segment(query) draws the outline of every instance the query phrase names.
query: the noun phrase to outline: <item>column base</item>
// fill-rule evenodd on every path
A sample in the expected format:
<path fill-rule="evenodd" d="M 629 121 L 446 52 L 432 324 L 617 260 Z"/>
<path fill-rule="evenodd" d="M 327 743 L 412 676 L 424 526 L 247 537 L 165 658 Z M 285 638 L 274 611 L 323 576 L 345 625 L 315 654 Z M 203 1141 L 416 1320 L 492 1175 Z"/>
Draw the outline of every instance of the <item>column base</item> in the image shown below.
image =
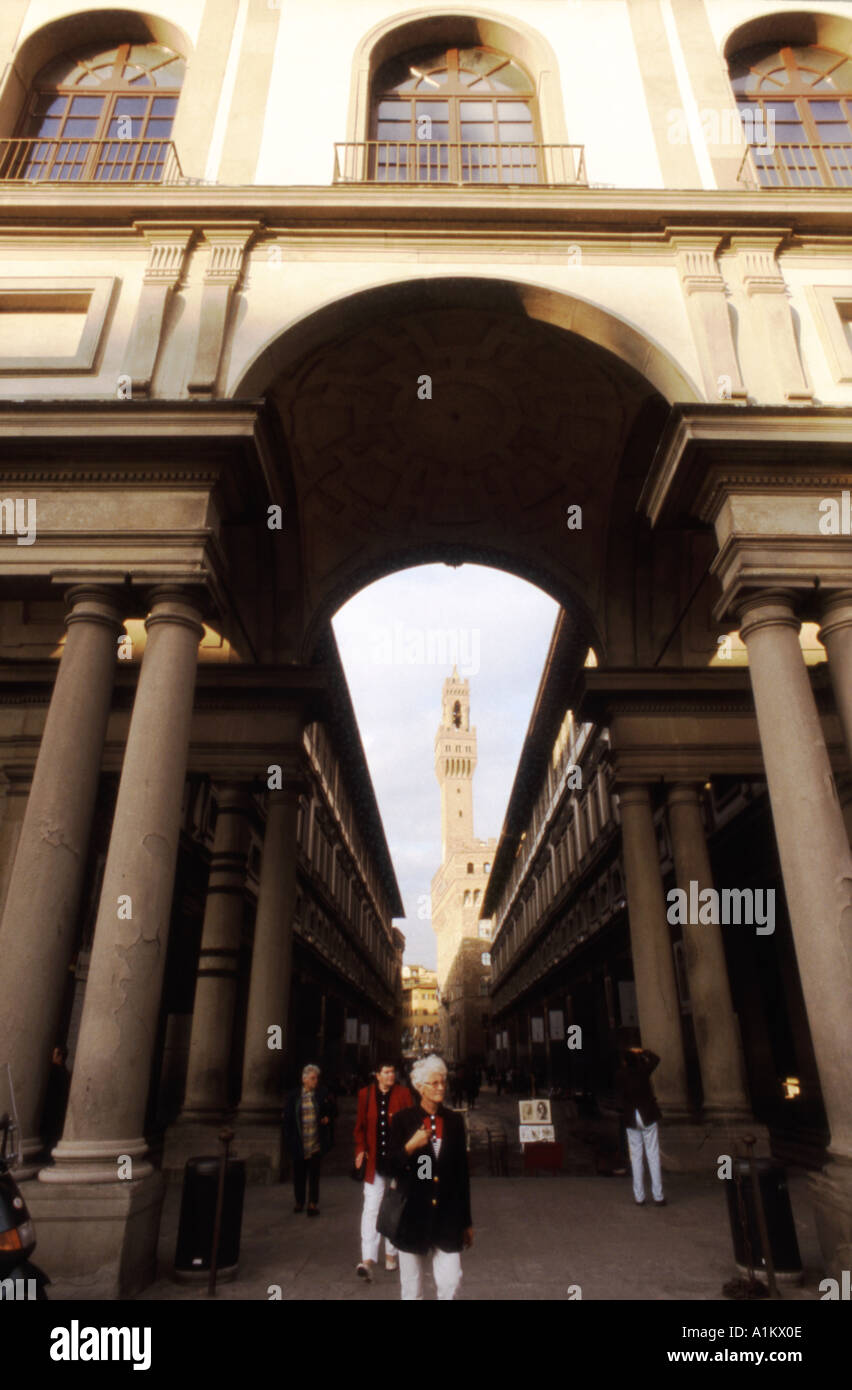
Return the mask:
<path fill-rule="evenodd" d="M 721 1154 L 734 1158 L 746 1152 L 742 1142 L 745 1136 L 754 1137 L 757 1141 L 753 1150 L 756 1157 L 770 1157 L 770 1136 L 767 1127 L 752 1120 L 745 1122 L 734 1119 L 713 1118 L 702 1121 L 677 1122 L 673 1118 L 664 1116 L 660 1129 L 660 1145 L 663 1170 L 673 1172 L 690 1172 L 711 1174 L 716 1172 Z"/>
<path fill-rule="evenodd" d="M 162 1170 L 167 1184 L 174 1184 L 182 1180 L 186 1162 L 191 1158 L 212 1156 L 219 1157 L 223 1149 L 218 1136 L 225 1125 L 233 1126 L 233 1119 L 224 1112 L 213 1117 L 181 1116 L 166 1130 L 162 1161 Z"/>
<path fill-rule="evenodd" d="M 820 1173 L 808 1175 L 819 1242 L 825 1262 L 826 1275 L 840 1281 L 844 1271 L 852 1270 L 852 1162 L 834 1157 Z"/>
<path fill-rule="evenodd" d="M 27 1182 L 23 1193 L 36 1228 L 37 1244 L 35 1258 L 64 1298 L 88 1300 L 131 1298 L 156 1278 L 158 1237 L 165 1184 L 161 1173 L 155 1172 L 140 1179 L 102 1183 L 59 1183 Z"/>
<path fill-rule="evenodd" d="M 244 1160 L 246 1164 L 246 1184 L 270 1185 L 279 1182 L 282 1158 L 282 1133 L 280 1124 L 249 1122 L 243 1115 L 238 1115 L 234 1123 L 235 1139 L 232 1150 L 233 1156 Z"/>

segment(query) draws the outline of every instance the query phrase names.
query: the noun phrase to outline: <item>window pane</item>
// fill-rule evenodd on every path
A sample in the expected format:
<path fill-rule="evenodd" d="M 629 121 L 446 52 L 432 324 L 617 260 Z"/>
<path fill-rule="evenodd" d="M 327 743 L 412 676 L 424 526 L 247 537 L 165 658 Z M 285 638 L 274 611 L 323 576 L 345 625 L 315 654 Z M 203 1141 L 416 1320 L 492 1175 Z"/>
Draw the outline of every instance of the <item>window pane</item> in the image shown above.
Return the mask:
<path fill-rule="evenodd" d="M 442 120 L 447 121 L 449 117 L 449 103 L 444 100 L 439 100 L 431 101 L 418 98 L 415 104 L 416 116 L 429 115 L 434 120 Z"/>
<path fill-rule="evenodd" d="M 75 96 L 71 99 L 70 110 L 70 115 L 81 117 L 97 117 L 101 114 L 103 107 L 103 98 L 91 96 Z"/>
<path fill-rule="evenodd" d="M 529 106 L 526 102 L 503 101 L 497 101 L 497 112 L 499 120 L 507 120 L 515 122 L 525 121 L 532 122 L 532 115 Z"/>
<path fill-rule="evenodd" d="M 410 116 L 411 106 L 410 102 L 382 100 L 378 105 L 378 115 L 380 119 L 385 118 L 398 120 L 404 118 L 407 120 Z"/>
<path fill-rule="evenodd" d="M 63 134 L 69 137 L 90 138 L 94 137 L 97 129 L 98 122 L 93 119 L 75 119 L 71 118 L 66 123 Z"/>
<path fill-rule="evenodd" d="M 461 140 L 466 141 L 475 141 L 494 142 L 496 138 L 494 123 L 475 123 L 462 121 L 461 126 Z"/>
<path fill-rule="evenodd" d="M 475 121 L 491 121 L 493 112 L 493 106 L 492 102 L 461 100 L 459 104 L 461 119 Z"/>
<path fill-rule="evenodd" d="M 152 105 L 152 115 L 156 117 L 174 116 L 177 108 L 177 97 L 160 97 L 154 99 Z"/>
<path fill-rule="evenodd" d="M 532 141 L 532 124 L 522 124 L 501 122 L 499 128 L 499 137 L 502 142 L 517 141 Z"/>

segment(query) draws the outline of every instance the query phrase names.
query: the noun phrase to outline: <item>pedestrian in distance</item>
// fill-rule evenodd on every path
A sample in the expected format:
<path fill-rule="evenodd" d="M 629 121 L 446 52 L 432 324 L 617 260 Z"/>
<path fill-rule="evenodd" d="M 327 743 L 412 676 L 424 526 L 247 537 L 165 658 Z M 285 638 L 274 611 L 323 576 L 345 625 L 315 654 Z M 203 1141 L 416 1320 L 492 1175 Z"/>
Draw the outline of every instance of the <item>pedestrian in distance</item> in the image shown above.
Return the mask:
<path fill-rule="evenodd" d="M 475 1108 L 476 1100 L 478 1096 L 480 1087 L 479 1082 L 480 1074 L 478 1068 L 469 1065 L 464 1074 L 464 1088 L 469 1110 Z"/>
<path fill-rule="evenodd" d="M 301 1086 L 290 1092 L 285 1101 L 283 1112 L 284 1140 L 292 1158 L 294 1193 L 294 1213 L 301 1213 L 305 1208 L 306 1184 L 308 1201 L 307 1215 L 311 1217 L 319 1216 L 319 1189 L 321 1160 L 334 1144 L 333 1124 L 337 1113 L 336 1102 L 328 1090 L 319 1085 L 320 1068 L 310 1063 L 302 1071 Z"/>
<path fill-rule="evenodd" d="M 621 1063 L 616 1075 L 616 1083 L 621 1103 L 622 1117 L 626 1130 L 632 1174 L 634 1200 L 639 1205 L 645 1205 L 645 1183 L 643 1158 L 647 1160 L 654 1204 L 659 1206 L 666 1205 L 662 1180 L 658 1125 L 662 1116 L 649 1078 L 661 1059 L 652 1051 L 634 1046 L 622 1048 Z"/>
<path fill-rule="evenodd" d="M 458 1109 L 464 1098 L 464 1074 L 459 1065 L 454 1067 L 449 1077 L 450 1095 L 454 1108 Z M 411 1086 L 414 1086 L 414 1070 L 411 1068 Z"/>
<path fill-rule="evenodd" d="M 354 1129 L 355 1167 L 359 1170 L 365 1166 L 361 1232 L 361 1259 L 356 1269 L 358 1277 L 370 1282 L 372 1278 L 372 1268 L 378 1261 L 382 1237 L 376 1228 L 379 1207 L 389 1178 L 388 1155 L 391 1121 L 398 1112 L 410 1108 L 413 1103 L 410 1091 L 403 1085 L 397 1084 L 395 1064 L 382 1061 L 377 1068 L 375 1082 L 359 1091 L 357 1116 Z M 394 1272 L 398 1267 L 396 1247 L 385 1236 L 385 1270 Z"/>
<path fill-rule="evenodd" d="M 398 1113 L 391 1123 L 390 1168 L 405 1196 L 396 1236 L 400 1269 L 401 1300 L 422 1301 L 426 1261 L 430 1258 L 439 1301 L 453 1301 L 462 1281 L 461 1251 L 473 1244 L 473 1227 L 470 1206 L 470 1184 L 463 1115 L 444 1106 L 448 1070 L 440 1057 L 433 1055 L 418 1061 L 412 1069 L 411 1081 L 419 1096 L 419 1104 Z"/>

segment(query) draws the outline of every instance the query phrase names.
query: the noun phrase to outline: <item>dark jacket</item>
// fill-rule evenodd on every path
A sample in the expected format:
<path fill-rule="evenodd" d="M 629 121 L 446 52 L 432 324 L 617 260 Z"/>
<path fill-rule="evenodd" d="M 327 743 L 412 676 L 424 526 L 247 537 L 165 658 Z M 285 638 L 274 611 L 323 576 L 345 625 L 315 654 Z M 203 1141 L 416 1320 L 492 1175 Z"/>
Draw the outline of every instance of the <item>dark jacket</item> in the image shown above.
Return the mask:
<path fill-rule="evenodd" d="M 646 1126 L 662 1118 L 650 1079 L 651 1074 L 660 1062 L 658 1055 L 646 1049 L 639 1053 L 626 1053 L 616 1075 L 616 1084 L 620 1100 L 623 1124 L 631 1128 L 636 1128 L 635 1111 L 639 1112 L 642 1122 Z"/>
<path fill-rule="evenodd" d="M 443 1132 L 439 1155 L 436 1161 L 430 1143 L 409 1156 L 403 1147 L 424 1122 L 424 1112 L 419 1104 L 395 1115 L 391 1124 L 389 1152 L 389 1167 L 408 1197 L 395 1245 L 406 1253 L 426 1254 L 433 1246 L 446 1252 L 457 1252 L 463 1249 L 463 1233 L 472 1223 L 470 1204 L 470 1186 L 464 1123 L 461 1113 L 440 1106 L 437 1113 L 443 1119 Z M 431 1176 L 418 1177 L 418 1169 L 424 1170 L 419 1160 L 424 1157 L 431 1158 Z"/>
<path fill-rule="evenodd" d="M 284 1102 L 282 1119 L 285 1143 L 292 1157 L 302 1159 L 303 1155 L 300 1105 L 302 1090 L 301 1083 L 297 1088 L 290 1092 Z M 320 1148 L 321 1155 L 326 1154 L 334 1144 L 334 1120 L 337 1114 L 337 1107 L 333 1096 L 325 1087 L 318 1085 L 314 1091 L 317 1107 L 317 1114 Z M 324 1117 L 330 1121 L 325 1126 L 321 1122 Z"/>

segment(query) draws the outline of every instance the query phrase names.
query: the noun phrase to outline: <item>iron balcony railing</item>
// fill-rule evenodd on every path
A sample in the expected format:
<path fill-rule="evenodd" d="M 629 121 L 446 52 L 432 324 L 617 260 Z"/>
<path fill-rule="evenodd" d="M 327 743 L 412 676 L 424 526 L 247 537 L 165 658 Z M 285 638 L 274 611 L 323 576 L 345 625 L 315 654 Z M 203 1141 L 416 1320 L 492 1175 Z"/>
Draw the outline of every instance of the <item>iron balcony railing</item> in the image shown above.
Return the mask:
<path fill-rule="evenodd" d="M 407 141 L 377 140 L 335 144 L 334 183 L 480 185 L 484 184 L 566 186 L 587 184 L 583 146 L 530 143 L 468 142 L 460 143 L 412 139 Z"/>
<path fill-rule="evenodd" d="M 14 138 L 0 140 L 0 181 L 17 182 L 175 183 L 181 178 L 182 172 L 175 148 L 171 140 L 153 139 Z"/>
<path fill-rule="evenodd" d="M 738 176 L 740 182 L 751 188 L 852 188 L 852 143 L 810 144 L 798 144 L 753 145 L 746 151 Z"/>

